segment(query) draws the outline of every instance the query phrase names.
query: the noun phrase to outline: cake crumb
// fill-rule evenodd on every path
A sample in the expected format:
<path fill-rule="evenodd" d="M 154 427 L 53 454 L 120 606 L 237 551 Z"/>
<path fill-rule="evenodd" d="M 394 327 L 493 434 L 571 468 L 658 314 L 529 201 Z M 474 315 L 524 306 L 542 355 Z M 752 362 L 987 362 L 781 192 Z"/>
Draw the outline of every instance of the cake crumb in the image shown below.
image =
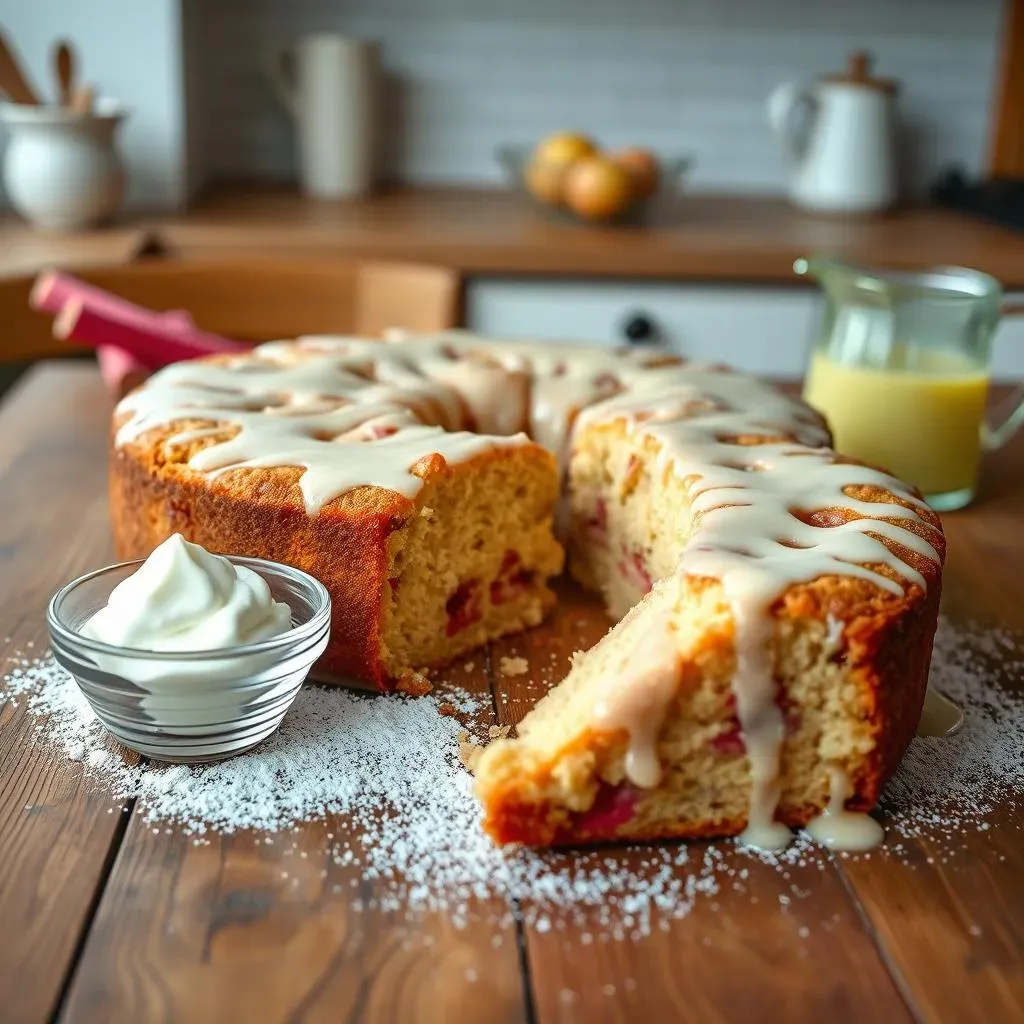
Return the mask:
<path fill-rule="evenodd" d="M 433 686 L 427 677 L 419 672 L 408 670 L 399 678 L 396 689 L 411 696 L 423 696 L 432 692 Z"/>
<path fill-rule="evenodd" d="M 427 506 L 423 506 L 420 510 L 419 515 L 425 518 L 429 519 L 433 516 L 434 512 L 433 508 Z"/>
<path fill-rule="evenodd" d="M 439 715 L 451 717 L 457 715 L 457 710 L 451 702 L 445 701 L 438 706 Z"/>
<path fill-rule="evenodd" d="M 467 662 L 464 666 L 464 670 L 467 672 L 472 672 L 475 667 L 475 663 L 471 661 L 472 662 Z"/>
<path fill-rule="evenodd" d="M 499 667 L 501 674 L 508 677 L 525 674 L 528 670 L 529 664 L 526 658 L 520 657 L 502 657 L 499 662 Z"/>
<path fill-rule="evenodd" d="M 458 733 L 458 754 L 459 760 L 470 773 L 474 773 L 484 748 L 472 739 L 468 731 L 463 730 Z"/>
<path fill-rule="evenodd" d="M 512 728 L 511 725 L 507 725 L 499 726 L 493 725 L 488 728 L 488 735 L 490 739 L 495 739 L 506 738 L 510 733 Z"/>

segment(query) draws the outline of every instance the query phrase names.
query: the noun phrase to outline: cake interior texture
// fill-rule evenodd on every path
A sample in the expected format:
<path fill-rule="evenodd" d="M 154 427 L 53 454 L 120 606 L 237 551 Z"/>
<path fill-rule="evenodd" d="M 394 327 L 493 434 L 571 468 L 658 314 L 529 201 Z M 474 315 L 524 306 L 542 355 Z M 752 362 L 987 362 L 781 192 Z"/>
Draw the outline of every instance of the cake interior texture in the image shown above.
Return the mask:
<path fill-rule="evenodd" d="M 334 623 L 320 678 L 417 691 L 429 671 L 493 639 L 537 625 L 556 600 L 548 584 L 567 561 L 554 526 L 563 521 L 569 571 L 619 622 L 520 723 L 517 736 L 494 740 L 474 761 L 485 826 L 497 841 L 544 845 L 618 839 L 737 834 L 771 846 L 781 829 L 870 809 L 912 737 L 924 701 L 944 550 L 940 523 L 915 492 L 883 472 L 851 463 L 830 452 L 828 430 L 814 411 L 755 380 L 717 367 L 691 367 L 663 353 L 611 352 L 551 344 L 501 343 L 451 334 L 389 343 L 317 338 L 261 346 L 250 355 L 172 365 L 122 402 L 115 415 L 110 494 L 115 537 L 122 557 L 142 557 L 175 530 L 211 549 L 290 563 L 320 577 L 332 595 Z"/>
<path fill-rule="evenodd" d="M 517 739 L 493 741 L 476 763 L 477 786 L 488 813 L 486 827 L 501 841 L 543 845 L 608 839 L 737 834 L 749 824 L 751 772 L 732 685 L 736 666 L 733 613 L 718 581 L 675 574 L 693 522 L 682 476 L 667 469 L 650 437 L 632 444 L 620 423 L 578 435 L 570 465 L 572 504 L 569 571 L 585 587 L 601 593 L 611 616 L 625 616 L 593 650 L 575 656 L 571 673 L 520 722 Z M 777 819 L 790 826 L 805 825 L 828 805 L 837 774 L 847 788 L 845 806 L 851 810 L 870 810 L 913 733 L 923 701 L 939 588 L 907 600 L 883 596 L 869 583 L 825 577 L 781 596 L 772 610 L 771 644 L 774 703 L 781 708 L 784 732 L 777 775 Z M 679 676 L 666 707 L 637 706 L 635 716 L 656 724 L 657 734 L 645 738 L 663 771 L 656 786 L 638 786 L 629 780 L 630 731 L 595 728 L 599 705 L 616 685 L 629 685 L 630 667 L 660 640 L 651 637 L 650 618 L 665 621 Z"/>

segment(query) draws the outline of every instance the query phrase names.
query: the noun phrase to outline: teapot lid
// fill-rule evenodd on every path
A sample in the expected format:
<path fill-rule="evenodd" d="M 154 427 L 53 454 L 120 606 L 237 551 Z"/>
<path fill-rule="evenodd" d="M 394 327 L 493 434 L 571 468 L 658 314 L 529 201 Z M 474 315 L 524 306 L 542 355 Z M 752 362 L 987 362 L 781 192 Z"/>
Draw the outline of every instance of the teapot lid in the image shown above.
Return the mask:
<path fill-rule="evenodd" d="M 841 73 L 823 76 L 822 82 L 833 84 L 840 84 L 853 85 L 885 92 L 891 95 L 897 91 L 898 83 L 893 79 L 874 77 L 871 73 L 872 57 L 869 53 L 862 51 L 856 51 L 850 54 L 848 67 L 846 71 Z"/>

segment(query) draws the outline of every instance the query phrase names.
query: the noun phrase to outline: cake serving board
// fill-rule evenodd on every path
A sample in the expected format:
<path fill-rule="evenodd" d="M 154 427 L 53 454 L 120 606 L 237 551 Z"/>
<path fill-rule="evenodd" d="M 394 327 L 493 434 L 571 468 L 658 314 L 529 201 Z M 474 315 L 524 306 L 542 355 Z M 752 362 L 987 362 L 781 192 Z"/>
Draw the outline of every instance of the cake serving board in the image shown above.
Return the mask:
<path fill-rule="evenodd" d="M 0 703 L 0 1011 L 2 1020 L 507 1021 L 574 1022 L 607 1021 L 1008 1021 L 1024 1019 L 1024 815 L 1012 798 L 986 809 L 985 829 L 965 827 L 962 805 L 952 826 L 939 821 L 913 835 L 889 825 L 888 852 L 849 858 L 809 852 L 805 864 L 770 864 L 720 843 L 607 852 L 617 878 L 636 879 L 638 913 L 591 898 L 568 909 L 507 899 L 489 885 L 461 905 L 396 907 L 385 898 L 385 881 L 333 854 L 329 838 L 361 825 L 336 815 L 278 833 L 207 834 L 200 843 L 180 827 L 112 809 L 111 795 L 88 780 L 87 766 L 41 740 L 39 720 L 24 700 Z M 55 588 L 83 571 L 112 561 L 104 484 L 109 400 L 90 366 L 38 366 L 0 405 L 0 464 L 2 468 L 0 658 L 32 659 L 45 649 L 44 605 Z M 978 655 L 986 673 L 1008 692 L 1024 693 L 1017 666 L 1024 657 L 1024 439 L 1020 438 L 988 462 L 978 505 L 943 519 L 950 546 L 942 607 L 949 636 L 999 636 Z M 475 697 L 485 725 L 513 725 L 561 673 L 572 650 L 590 645 L 608 626 L 597 602 L 570 588 L 552 620 L 529 634 L 496 643 L 441 674 Z M 651 877 L 671 860 L 687 914 L 664 913 L 650 897 Z M 587 884 L 601 884 L 600 865 Z M 1024 730 L 1022 717 L 1004 727 Z"/>

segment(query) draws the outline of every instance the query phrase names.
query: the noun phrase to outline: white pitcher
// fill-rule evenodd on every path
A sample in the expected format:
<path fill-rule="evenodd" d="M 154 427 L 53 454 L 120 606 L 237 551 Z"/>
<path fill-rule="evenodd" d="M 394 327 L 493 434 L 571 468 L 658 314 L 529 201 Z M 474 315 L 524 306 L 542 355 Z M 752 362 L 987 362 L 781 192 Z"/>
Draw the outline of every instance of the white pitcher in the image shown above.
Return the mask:
<path fill-rule="evenodd" d="M 304 38 L 291 50 L 281 51 L 271 66 L 271 78 L 282 101 L 295 120 L 298 137 L 300 181 L 304 191 L 318 198 L 343 198 L 363 195 L 372 189 L 374 170 L 374 121 L 378 55 L 376 44 L 331 34 L 315 34 Z"/>
<path fill-rule="evenodd" d="M 4 156 L 3 179 L 6 193 L 14 209 L 37 227 L 51 231 L 74 231 L 98 225 L 109 218 L 119 209 L 124 194 L 125 174 L 115 143 L 115 131 L 128 112 L 114 103 L 100 101 L 96 113 L 82 113 L 59 107 L 0 103 L 0 121 L 8 128 L 10 139 Z"/>
<path fill-rule="evenodd" d="M 896 202 L 898 183 L 893 134 L 893 99 L 896 89 L 894 81 L 871 77 L 869 55 L 854 53 L 847 73 L 825 77 L 811 84 L 787 83 L 778 87 L 768 99 L 769 120 L 783 146 L 789 165 L 789 195 L 795 204 L 809 210 L 840 213 L 868 213 L 884 211 Z"/>

